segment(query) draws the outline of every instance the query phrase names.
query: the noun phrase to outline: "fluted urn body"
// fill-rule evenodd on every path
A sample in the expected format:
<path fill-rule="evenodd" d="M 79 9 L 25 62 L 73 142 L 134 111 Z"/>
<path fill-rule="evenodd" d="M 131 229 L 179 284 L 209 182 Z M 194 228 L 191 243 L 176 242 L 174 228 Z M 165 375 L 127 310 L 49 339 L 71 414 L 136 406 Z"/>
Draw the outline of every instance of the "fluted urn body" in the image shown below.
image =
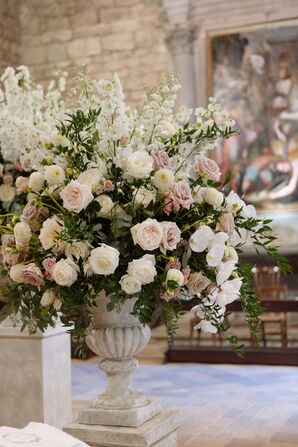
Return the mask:
<path fill-rule="evenodd" d="M 108 379 L 107 387 L 104 393 L 99 396 L 93 404 L 93 408 L 98 408 L 110 410 L 122 410 L 136 408 L 146 406 L 149 401 L 142 393 L 136 391 L 131 388 L 130 377 L 131 372 L 136 368 L 138 362 L 135 358 L 145 347 L 148 343 L 150 339 L 151 333 L 149 326 L 140 324 L 139 320 L 131 314 L 135 300 L 131 299 L 127 299 L 121 307 L 110 312 L 107 309 L 107 303 L 110 301 L 103 290 L 98 296 L 96 301 L 97 305 L 93 310 L 93 327 L 87 337 L 86 341 L 91 350 L 95 352 L 100 358 L 99 367 L 106 372 Z"/>

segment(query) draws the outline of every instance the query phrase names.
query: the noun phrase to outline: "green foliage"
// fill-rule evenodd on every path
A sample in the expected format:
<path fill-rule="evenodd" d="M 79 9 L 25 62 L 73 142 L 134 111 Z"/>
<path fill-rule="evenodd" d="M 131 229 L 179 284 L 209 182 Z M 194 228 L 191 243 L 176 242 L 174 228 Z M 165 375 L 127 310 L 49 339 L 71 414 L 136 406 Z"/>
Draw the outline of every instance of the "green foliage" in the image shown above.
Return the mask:
<path fill-rule="evenodd" d="M 70 142 L 69 146 L 63 146 L 59 145 L 55 150 L 55 154 L 63 154 L 67 156 L 69 160 L 69 166 L 76 172 L 83 172 L 87 165 L 94 157 L 95 146 L 99 139 L 98 132 L 96 128 L 96 122 L 101 112 L 101 108 L 96 109 L 90 109 L 86 112 L 79 110 L 72 114 L 68 114 L 68 118 L 65 122 L 61 122 L 58 129 L 62 136 L 66 137 Z"/>

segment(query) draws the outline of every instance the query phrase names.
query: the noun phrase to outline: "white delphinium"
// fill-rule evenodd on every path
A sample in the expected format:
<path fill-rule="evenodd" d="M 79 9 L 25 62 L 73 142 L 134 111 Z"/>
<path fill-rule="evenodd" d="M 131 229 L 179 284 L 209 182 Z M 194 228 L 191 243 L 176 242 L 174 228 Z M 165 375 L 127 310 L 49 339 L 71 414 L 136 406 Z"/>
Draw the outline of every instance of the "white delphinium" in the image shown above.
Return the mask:
<path fill-rule="evenodd" d="M 140 115 L 136 120 L 134 128 L 134 133 L 132 139 L 131 144 L 136 147 L 140 144 L 145 143 L 146 147 L 150 145 L 155 135 L 170 137 L 179 129 L 173 113 L 175 99 L 180 86 L 174 76 L 168 75 L 166 79 L 163 80 L 155 91 L 148 96 L 144 95 L 144 106 Z"/>
<path fill-rule="evenodd" d="M 1 122 L 5 123 L 0 129 L 0 143 L 2 155 L 5 160 L 9 160 L 15 162 L 19 160 L 23 151 L 28 150 L 40 149 L 44 148 L 45 142 L 49 140 L 49 135 L 56 129 L 56 125 L 63 115 L 65 107 L 61 97 L 63 82 L 45 93 L 42 87 L 33 82 L 28 68 L 24 66 L 20 66 L 16 69 L 9 67 L 6 69 L 0 79 L 3 86 L 2 97 L 0 104 L 0 118 Z"/>

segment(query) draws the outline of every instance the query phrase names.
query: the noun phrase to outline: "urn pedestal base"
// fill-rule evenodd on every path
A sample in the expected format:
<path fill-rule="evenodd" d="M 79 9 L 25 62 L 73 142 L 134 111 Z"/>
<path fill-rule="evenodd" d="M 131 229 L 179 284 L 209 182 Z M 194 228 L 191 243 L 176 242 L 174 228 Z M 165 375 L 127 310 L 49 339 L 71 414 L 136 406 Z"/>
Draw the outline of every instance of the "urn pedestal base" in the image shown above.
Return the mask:
<path fill-rule="evenodd" d="M 161 407 L 160 400 L 156 398 L 148 399 L 148 404 L 142 407 L 136 408 L 130 408 L 125 410 L 93 408 L 88 408 L 84 409 L 79 412 L 78 421 L 80 424 L 95 425 L 106 425 L 128 427 L 138 427 L 161 412 Z"/>
<path fill-rule="evenodd" d="M 94 309 L 93 320 L 93 327 L 89 332 L 86 338 L 87 345 L 100 357 L 99 367 L 107 374 L 107 385 L 105 391 L 87 408 L 80 411 L 78 421 L 64 427 L 64 431 L 93 447 L 177 447 L 177 432 L 179 425 L 178 413 L 171 411 L 162 411 L 159 399 L 147 397 L 133 388 L 131 381 L 131 373 L 139 365 L 135 357 L 145 348 L 149 341 L 151 333 L 149 326 L 141 325 L 138 319 L 132 314 L 135 300 L 127 299 L 119 310 L 107 311 L 107 304 L 109 300 L 104 293 L 100 293 L 96 302 L 98 306 Z"/>
<path fill-rule="evenodd" d="M 65 427 L 64 431 L 89 445 L 91 447 L 177 447 L 177 431 L 180 425 L 179 416 L 178 412 L 174 411 L 161 411 L 161 412 L 143 424 L 136 428 L 132 427 L 108 426 L 100 425 L 90 425 L 78 423 L 71 424 Z"/>

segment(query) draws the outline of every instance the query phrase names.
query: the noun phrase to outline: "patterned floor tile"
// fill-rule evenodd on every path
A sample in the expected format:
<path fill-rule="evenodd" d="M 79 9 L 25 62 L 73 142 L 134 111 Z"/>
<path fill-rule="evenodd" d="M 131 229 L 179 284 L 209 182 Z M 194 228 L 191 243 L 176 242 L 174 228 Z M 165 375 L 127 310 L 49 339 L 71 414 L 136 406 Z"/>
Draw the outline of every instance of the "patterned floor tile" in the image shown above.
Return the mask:
<path fill-rule="evenodd" d="M 133 373 L 133 386 L 149 396 L 160 396 L 164 408 L 177 408 L 181 410 L 183 422 L 179 433 L 179 447 L 289 447 L 298 446 L 298 369 L 294 367 L 276 367 L 264 366 L 180 364 L 159 365 L 143 364 Z M 105 388 L 106 378 L 94 363 L 75 362 L 72 369 L 73 375 L 72 380 L 73 398 L 76 402 L 75 410 L 79 408 L 83 401 L 93 400 Z"/>

